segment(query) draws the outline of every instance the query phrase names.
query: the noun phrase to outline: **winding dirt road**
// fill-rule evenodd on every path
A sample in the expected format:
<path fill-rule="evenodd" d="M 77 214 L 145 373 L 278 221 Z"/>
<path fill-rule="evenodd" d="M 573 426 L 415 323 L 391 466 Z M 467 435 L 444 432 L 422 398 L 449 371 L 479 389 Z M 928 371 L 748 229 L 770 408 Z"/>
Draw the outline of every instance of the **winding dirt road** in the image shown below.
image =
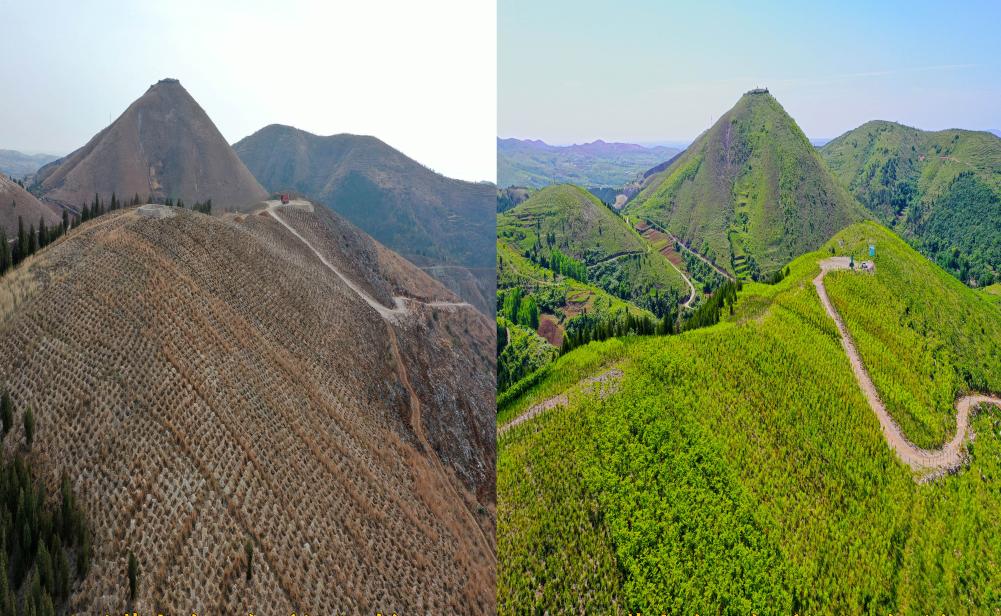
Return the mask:
<path fill-rule="evenodd" d="M 901 460 L 913 470 L 922 474 L 914 476 L 916 481 L 923 482 L 959 468 L 965 462 L 965 451 L 963 444 L 968 434 L 972 434 L 969 425 L 971 413 L 979 404 L 993 404 L 1001 408 L 1001 398 L 982 394 L 974 394 L 963 396 L 956 401 L 957 416 L 955 436 L 939 450 L 919 449 L 906 438 L 883 404 L 849 333 L 829 297 L 823 282 L 825 276 L 829 271 L 848 270 L 850 261 L 848 257 L 831 257 L 820 262 L 821 271 L 813 281 L 826 312 L 835 321 L 843 346 L 851 364 L 855 377 L 880 423 L 885 439 Z"/>
<path fill-rule="evenodd" d="M 419 303 L 430 307 L 451 310 L 461 308 L 467 308 L 475 309 L 472 305 L 466 302 L 456 302 L 436 301 L 426 302 L 403 296 L 393 296 L 395 307 L 388 308 L 365 291 L 325 258 L 316 248 L 297 231 L 277 215 L 276 210 L 282 207 L 295 207 L 291 204 L 284 206 L 278 201 L 268 201 L 266 210 L 270 216 L 280 223 L 291 233 L 309 248 L 325 266 L 333 272 L 362 299 L 378 312 L 383 319 L 395 323 L 402 317 L 410 313 L 407 302 Z"/>
<path fill-rule="evenodd" d="M 569 399 L 569 392 L 564 392 L 534 405 L 518 416 L 497 429 L 497 436 L 522 423 L 532 419 L 543 412 L 556 407 L 568 405 Z M 617 381 L 622 377 L 623 373 L 621 369 L 613 368 L 597 376 L 588 378 L 582 381 L 577 387 L 581 390 L 593 391 L 597 387 L 599 397 L 603 398 L 617 391 Z"/>

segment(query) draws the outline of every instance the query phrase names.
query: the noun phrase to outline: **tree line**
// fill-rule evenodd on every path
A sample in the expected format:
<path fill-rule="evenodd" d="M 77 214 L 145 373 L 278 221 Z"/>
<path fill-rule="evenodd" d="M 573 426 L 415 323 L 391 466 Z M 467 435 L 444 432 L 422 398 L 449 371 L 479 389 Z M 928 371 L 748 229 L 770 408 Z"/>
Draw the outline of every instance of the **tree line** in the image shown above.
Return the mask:
<path fill-rule="evenodd" d="M 68 209 L 63 210 L 61 223 L 46 226 L 44 217 L 40 217 L 37 228 L 31 223 L 26 230 L 22 216 L 18 216 L 18 231 L 16 237 L 8 239 L 5 228 L 0 227 L 0 276 L 63 235 L 71 228 L 109 212 L 126 207 L 133 207 L 148 203 L 155 203 L 182 208 L 187 207 L 182 199 L 157 199 L 151 195 L 144 201 L 137 193 L 127 201 L 123 201 L 113 192 L 109 202 L 105 201 L 96 193 L 92 202 L 82 204 L 78 215 L 72 215 Z M 212 203 L 211 198 L 203 202 L 196 201 L 190 208 L 194 211 L 211 215 Z M 16 201 L 12 201 L 11 207 L 16 208 Z"/>
<path fill-rule="evenodd" d="M 76 501 L 68 476 L 64 471 L 61 479 L 58 499 L 53 505 L 46 496 L 45 484 L 35 477 L 31 464 L 18 452 L 10 459 L 3 459 L 0 471 L 0 546 L 0 614 L 7 616 L 27 615 L 52 616 L 63 609 L 72 587 L 73 579 L 85 579 L 90 567 L 91 551 L 90 533 L 82 512 Z M 0 438 L 5 438 L 12 429 L 15 415 L 14 405 L 8 393 L 4 392 L 0 397 Z M 25 432 L 25 447 L 30 450 L 35 430 L 34 417 L 29 407 L 22 415 Z"/>

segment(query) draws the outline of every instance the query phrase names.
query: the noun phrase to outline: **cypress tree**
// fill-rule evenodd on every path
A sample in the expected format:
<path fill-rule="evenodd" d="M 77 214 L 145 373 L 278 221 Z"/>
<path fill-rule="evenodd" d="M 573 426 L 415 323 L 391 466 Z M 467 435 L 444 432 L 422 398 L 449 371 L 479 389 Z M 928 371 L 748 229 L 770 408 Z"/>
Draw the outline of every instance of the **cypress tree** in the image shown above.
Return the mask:
<path fill-rule="evenodd" d="M 32 410 L 29 406 L 23 416 L 23 421 L 27 446 L 30 449 L 32 445 L 35 429 L 35 421 Z"/>
<path fill-rule="evenodd" d="M 28 236 L 28 246 L 26 251 L 25 256 L 31 255 L 35 253 L 37 248 L 37 241 L 35 228 L 32 223 Z"/>
<path fill-rule="evenodd" d="M 5 230 L 0 226 L 0 275 L 6 272 L 11 266 L 11 258 L 10 247 L 7 239 Z"/>
<path fill-rule="evenodd" d="M 68 211 L 64 209 L 62 213 L 62 234 L 65 234 L 69 228 L 69 224 Z"/>
<path fill-rule="evenodd" d="M 13 404 L 10 396 L 8 392 L 5 390 L 0 398 L 0 420 L 2 420 L 2 428 L 0 428 L 0 438 L 3 438 L 6 434 L 13 426 Z"/>
<path fill-rule="evenodd" d="M 128 567 L 129 595 L 130 601 L 134 601 L 136 595 L 138 583 L 139 571 L 138 563 L 132 551 L 130 549 L 128 556 Z"/>

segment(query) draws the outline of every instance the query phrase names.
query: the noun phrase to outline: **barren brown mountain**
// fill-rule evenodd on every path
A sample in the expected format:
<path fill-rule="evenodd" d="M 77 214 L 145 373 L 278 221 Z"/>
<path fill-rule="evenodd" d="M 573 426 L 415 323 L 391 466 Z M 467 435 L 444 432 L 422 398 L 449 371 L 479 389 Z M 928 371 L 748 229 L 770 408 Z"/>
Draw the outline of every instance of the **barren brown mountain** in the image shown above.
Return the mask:
<path fill-rule="evenodd" d="M 494 330 L 488 319 L 409 263 L 328 210 L 307 202 L 267 203 L 251 213 L 211 216 L 160 206 L 115 211 L 78 227 L 0 279 L 0 384 L 11 392 L 17 408 L 33 408 L 37 426 L 29 458 L 54 495 L 61 471 L 67 471 L 93 533 L 94 555 L 90 575 L 73 589 L 69 612 L 120 613 L 128 603 L 127 559 L 130 549 L 137 557 L 140 575 L 134 611 L 152 613 L 491 613 L 495 610 Z M 8 454 L 25 440 L 19 423 L 3 442 Z M 253 576 L 247 581 L 245 545 L 253 544 Z"/>
<path fill-rule="evenodd" d="M 328 206 L 386 245 L 426 271 L 487 314 L 492 314 L 495 306 L 495 187 L 488 183 L 475 183 L 452 179 L 436 173 L 374 137 L 348 134 L 320 136 L 288 126 L 270 125 L 236 143 L 234 149 L 256 178 L 270 191 L 293 191 L 304 194 Z"/>
<path fill-rule="evenodd" d="M 22 218 L 25 229 L 32 225 L 38 226 L 40 218 L 45 220 L 46 225 L 55 224 L 61 222 L 61 213 L 58 207 L 40 202 L 37 198 L 7 176 L 0 174 L 0 228 L 5 229 L 8 240 L 16 237 L 18 226 L 18 216 Z"/>
<path fill-rule="evenodd" d="M 67 156 L 42 167 L 35 177 L 44 199 L 77 208 L 98 194 L 107 200 L 113 191 L 120 197 L 130 198 L 137 194 L 141 197 L 182 199 L 189 203 L 211 198 L 217 209 L 234 209 L 266 198 L 266 193 L 239 159 L 205 112 L 176 79 L 163 79 L 152 86 L 115 121 L 92 138 L 86 145 Z"/>

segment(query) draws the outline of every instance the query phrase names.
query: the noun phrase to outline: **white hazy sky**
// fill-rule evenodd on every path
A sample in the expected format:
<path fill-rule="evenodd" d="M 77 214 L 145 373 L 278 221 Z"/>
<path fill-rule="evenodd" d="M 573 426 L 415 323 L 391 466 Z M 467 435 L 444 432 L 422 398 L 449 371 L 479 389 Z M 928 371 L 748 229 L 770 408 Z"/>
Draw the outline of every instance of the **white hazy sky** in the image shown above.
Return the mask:
<path fill-rule="evenodd" d="M 64 155 L 82 145 L 162 77 L 176 77 L 206 111 L 231 144 L 271 123 L 288 124 L 323 136 L 343 132 L 374 135 L 427 166 L 452 177 L 478 181 L 495 179 L 496 89 L 496 3 L 492 0 L 431 0 L 423 2 L 377 0 L 326 2 L 274 1 L 178 1 L 134 2 L 114 1 L 0 0 L 4 36 L 0 37 L 0 62 L 4 75 L 0 107 L 0 148 Z"/>

